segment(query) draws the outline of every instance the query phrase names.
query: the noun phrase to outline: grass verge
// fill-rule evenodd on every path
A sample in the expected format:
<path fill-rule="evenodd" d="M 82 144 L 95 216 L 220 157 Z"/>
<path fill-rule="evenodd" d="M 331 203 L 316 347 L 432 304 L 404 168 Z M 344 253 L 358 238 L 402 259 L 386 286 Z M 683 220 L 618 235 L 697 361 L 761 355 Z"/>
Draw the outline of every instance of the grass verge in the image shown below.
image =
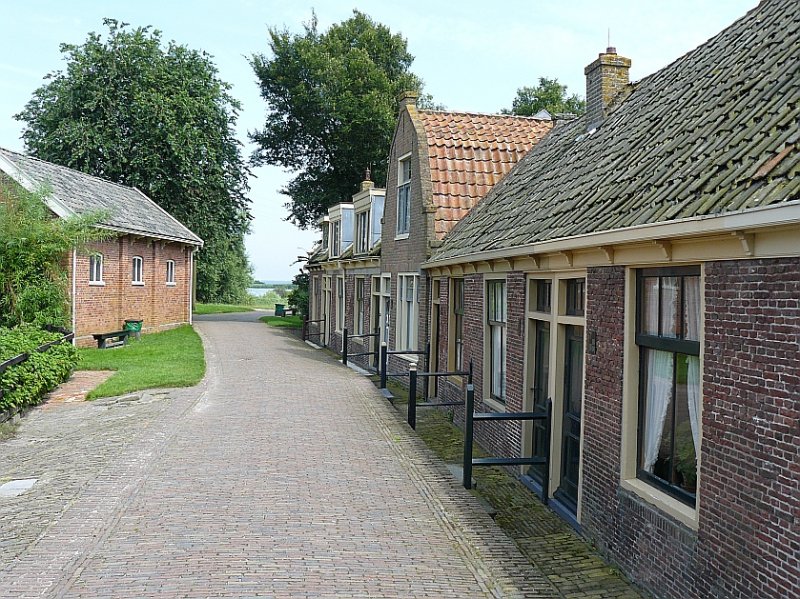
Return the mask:
<path fill-rule="evenodd" d="M 191 326 L 185 325 L 174 329 L 142 336 L 140 341 L 131 340 L 127 346 L 111 349 L 81 349 L 78 370 L 113 370 L 117 373 L 88 394 L 87 399 L 115 396 L 143 389 L 193 386 L 201 380 L 205 373 L 205 359 L 201 339 Z"/>
<path fill-rule="evenodd" d="M 297 315 L 295 316 L 280 317 L 272 316 L 264 316 L 258 319 L 261 321 L 271 326 L 285 328 L 302 328 L 302 320 L 301 316 Z"/>
<path fill-rule="evenodd" d="M 232 313 L 253 311 L 255 309 L 252 306 L 224 304 L 203 304 L 199 303 L 194 306 L 193 313 L 200 315 L 211 314 Z"/>

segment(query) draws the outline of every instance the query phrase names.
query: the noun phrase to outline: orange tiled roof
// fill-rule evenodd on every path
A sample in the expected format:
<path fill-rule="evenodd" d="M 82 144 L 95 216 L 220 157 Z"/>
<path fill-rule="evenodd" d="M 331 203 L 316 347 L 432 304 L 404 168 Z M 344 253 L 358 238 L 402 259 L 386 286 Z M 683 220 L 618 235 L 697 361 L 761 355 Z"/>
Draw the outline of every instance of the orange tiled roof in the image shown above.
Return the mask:
<path fill-rule="evenodd" d="M 552 121 L 547 119 L 506 115 L 494 115 L 420 110 L 419 115 L 427 136 L 429 159 L 435 215 L 435 233 L 437 239 L 442 239 L 497 182 L 552 128 Z"/>

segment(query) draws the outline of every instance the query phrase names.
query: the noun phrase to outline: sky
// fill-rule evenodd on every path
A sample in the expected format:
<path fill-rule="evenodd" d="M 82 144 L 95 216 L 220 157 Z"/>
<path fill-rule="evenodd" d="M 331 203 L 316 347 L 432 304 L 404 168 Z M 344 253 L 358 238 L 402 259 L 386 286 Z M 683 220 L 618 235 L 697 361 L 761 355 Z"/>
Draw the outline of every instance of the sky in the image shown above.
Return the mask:
<path fill-rule="evenodd" d="M 150 25 L 163 32 L 163 41 L 171 40 L 210 53 L 219 70 L 219 77 L 233 86 L 232 94 L 244 104 L 236 131 L 248 157 L 253 148 L 246 134 L 261 127 L 267 110 L 248 60 L 254 53 L 268 54 L 267 29 L 273 27 L 299 33 L 315 10 L 321 31 L 348 18 L 356 8 L 407 39 L 409 52 L 416 57 L 411 69 L 423 80 L 434 101 L 452 110 L 492 113 L 510 107 L 518 87 L 536 84 L 539 77 L 557 78 L 573 93 L 585 96 L 584 68 L 611 42 L 618 53 L 632 59 L 631 80 L 636 81 L 665 66 L 722 30 L 759 3 L 755 0 L 618 0 L 614 3 L 574 0 L 567 3 L 514 0 L 493 3 L 482 0 L 441 1 L 409 0 L 400 3 L 383 0 L 340 1 L 328 0 L 73 0 L 0 0 L 0 147 L 23 152 L 22 124 L 14 119 L 47 73 L 65 68 L 58 44 L 84 42 L 89 32 L 104 33 L 102 18 L 109 17 L 138 26 Z M 278 192 L 294 175 L 276 166 L 255 168 L 250 190 L 254 220 L 245 244 L 257 280 L 289 281 L 298 271 L 297 257 L 305 254 L 320 235 L 316 231 L 302 231 L 285 221 L 287 197 Z"/>

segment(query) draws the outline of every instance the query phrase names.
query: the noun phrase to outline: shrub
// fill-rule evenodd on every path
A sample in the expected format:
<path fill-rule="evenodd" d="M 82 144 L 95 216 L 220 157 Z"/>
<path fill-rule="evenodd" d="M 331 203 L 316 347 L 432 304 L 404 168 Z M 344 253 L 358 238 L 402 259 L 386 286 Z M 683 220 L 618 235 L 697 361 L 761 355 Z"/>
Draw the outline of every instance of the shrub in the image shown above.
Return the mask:
<path fill-rule="evenodd" d="M 28 353 L 29 357 L 27 361 L 10 367 L 0 375 L 0 387 L 4 392 L 0 402 L 0 411 L 13 411 L 39 402 L 44 395 L 66 379 L 77 364 L 78 356 L 76 349 L 69 341 L 52 346 L 43 352 L 37 352 L 36 348 L 46 343 L 60 338 L 62 334 L 48 332 L 32 326 L 22 326 L 12 329 L 0 328 L 0 363 L 23 353 Z"/>

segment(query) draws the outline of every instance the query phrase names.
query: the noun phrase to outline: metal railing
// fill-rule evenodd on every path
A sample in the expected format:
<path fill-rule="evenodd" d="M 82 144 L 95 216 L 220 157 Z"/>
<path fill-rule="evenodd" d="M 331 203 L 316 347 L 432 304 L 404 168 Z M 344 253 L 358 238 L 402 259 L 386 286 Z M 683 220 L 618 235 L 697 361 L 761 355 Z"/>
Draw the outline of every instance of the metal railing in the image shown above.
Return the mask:
<path fill-rule="evenodd" d="M 465 371 L 421 372 L 417 372 L 417 365 L 412 363 L 409 367 L 409 395 L 407 415 L 407 422 L 412 429 L 416 429 L 416 412 L 418 408 L 435 407 L 446 407 L 461 406 L 465 405 L 465 401 L 456 401 L 416 402 L 417 386 L 418 377 L 423 377 L 426 382 L 430 380 L 430 378 L 452 376 L 467 376 L 468 385 L 471 385 L 473 380 L 473 364 L 470 360 L 469 370 Z M 427 384 L 426 386 L 426 397 L 427 395 Z"/>
<path fill-rule="evenodd" d="M 322 318 L 323 319 L 312 320 L 304 319 L 302 329 L 302 337 L 303 341 L 309 340 L 309 337 L 320 337 L 324 336 L 326 319 Z M 319 327 L 319 331 L 315 333 L 309 333 L 309 325 L 317 323 L 324 323 Z"/>
<path fill-rule="evenodd" d="M 350 335 L 348 329 L 344 327 L 342 334 L 342 348 L 341 352 L 343 365 L 347 365 L 349 357 L 354 357 L 371 355 L 373 358 L 376 365 L 377 365 L 379 357 L 379 350 L 377 342 L 375 344 L 375 349 L 371 351 L 361 352 L 349 352 L 349 342 L 351 339 L 362 338 L 374 338 L 378 339 L 380 336 L 380 329 L 376 328 L 374 333 Z"/>
<path fill-rule="evenodd" d="M 525 465 L 543 465 L 542 488 L 542 502 L 547 506 L 549 498 L 550 441 L 552 418 L 552 401 L 548 398 L 546 411 L 530 412 L 496 412 L 474 413 L 474 384 L 467 384 L 466 399 L 463 468 L 463 486 L 467 489 L 472 488 L 472 469 L 476 466 L 502 466 Z M 528 421 L 542 420 L 546 421 L 544 443 L 545 455 L 541 457 L 501 457 L 473 458 L 474 434 L 474 421 L 503 421 L 505 420 Z"/>
<path fill-rule="evenodd" d="M 380 349 L 380 363 L 379 367 L 380 377 L 380 388 L 384 390 L 387 386 L 387 379 L 389 376 L 396 377 L 410 376 L 408 372 L 401 372 L 391 373 L 387 372 L 388 366 L 388 355 L 418 355 L 425 356 L 425 362 L 428 363 L 429 349 L 429 344 L 425 350 L 389 350 L 386 342 L 382 342 Z"/>

